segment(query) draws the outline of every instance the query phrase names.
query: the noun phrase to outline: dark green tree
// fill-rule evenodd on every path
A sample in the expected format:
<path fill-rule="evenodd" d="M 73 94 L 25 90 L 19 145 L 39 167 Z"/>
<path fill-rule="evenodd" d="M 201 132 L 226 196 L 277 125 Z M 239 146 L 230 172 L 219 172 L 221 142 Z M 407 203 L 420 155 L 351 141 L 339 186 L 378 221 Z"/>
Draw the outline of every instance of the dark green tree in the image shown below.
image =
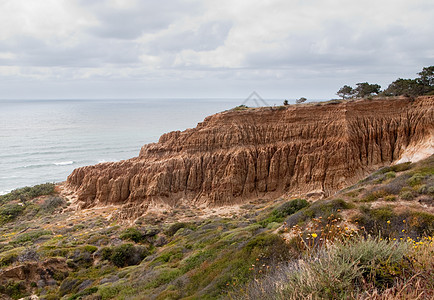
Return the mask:
<path fill-rule="evenodd" d="M 377 84 L 370 84 L 367 82 L 363 82 L 365 83 L 356 83 L 357 87 L 355 88 L 356 96 L 361 98 L 373 95 L 374 94 L 379 94 L 380 92 L 381 86 Z"/>
<path fill-rule="evenodd" d="M 296 103 L 299 104 L 304 102 L 308 100 L 304 97 L 300 97 L 302 98 L 296 100 Z"/>
<path fill-rule="evenodd" d="M 421 81 L 419 82 L 426 86 L 434 87 L 434 66 L 429 66 L 431 67 L 424 67 L 422 71 L 417 74 L 420 75 L 419 79 L 417 80 Z"/>
<path fill-rule="evenodd" d="M 421 95 L 426 94 L 434 94 L 434 66 L 429 66 L 431 67 L 424 67 L 422 71 L 417 74 L 421 76 L 420 77 L 416 79 L 420 85 L 422 90 L 422 91 Z"/>
<path fill-rule="evenodd" d="M 420 95 L 424 93 L 424 87 L 418 80 L 414 79 L 405 79 L 399 78 L 390 84 L 386 90 L 384 92 L 385 95 L 390 96 L 401 96 L 401 95 L 413 97 Z"/>
<path fill-rule="evenodd" d="M 337 92 L 337 95 L 343 98 L 343 99 L 347 99 L 352 97 L 355 93 L 355 91 L 351 86 L 345 85 Z"/>

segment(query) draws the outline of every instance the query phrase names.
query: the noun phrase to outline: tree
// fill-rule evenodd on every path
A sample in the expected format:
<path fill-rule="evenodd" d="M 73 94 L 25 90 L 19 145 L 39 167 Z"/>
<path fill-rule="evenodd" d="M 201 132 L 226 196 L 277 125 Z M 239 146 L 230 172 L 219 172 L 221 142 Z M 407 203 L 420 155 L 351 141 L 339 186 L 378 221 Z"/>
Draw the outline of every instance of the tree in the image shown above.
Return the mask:
<path fill-rule="evenodd" d="M 422 71 L 417 74 L 420 75 L 420 76 L 418 80 L 424 85 L 427 86 L 434 87 L 434 66 L 429 66 L 431 67 L 424 67 Z"/>
<path fill-rule="evenodd" d="M 421 76 L 415 80 L 421 85 L 422 91 L 420 95 L 427 94 L 433 94 L 434 92 L 434 66 L 429 66 L 431 67 L 424 67 L 422 71 L 417 74 Z"/>
<path fill-rule="evenodd" d="M 390 96 L 399 96 L 403 95 L 413 97 L 420 95 L 424 93 L 424 85 L 420 84 L 418 80 L 414 79 L 405 79 L 399 78 L 390 84 L 386 90 L 384 92 L 385 95 Z"/>
<path fill-rule="evenodd" d="M 363 82 L 365 83 L 356 83 L 357 87 L 355 88 L 356 96 L 361 98 L 373 95 L 374 94 L 379 94 L 380 92 L 381 86 L 377 84 L 370 84 L 367 82 Z"/>
<path fill-rule="evenodd" d="M 337 92 L 337 95 L 343 98 L 344 99 L 351 98 L 355 93 L 355 91 L 351 86 L 345 85 Z"/>
<path fill-rule="evenodd" d="M 285 99 L 283 103 L 285 106 L 289 105 L 289 104 L 288 100 Z"/>
<path fill-rule="evenodd" d="M 299 104 L 304 102 L 308 100 L 304 97 L 299 98 L 301 99 L 296 100 L 296 103 Z"/>

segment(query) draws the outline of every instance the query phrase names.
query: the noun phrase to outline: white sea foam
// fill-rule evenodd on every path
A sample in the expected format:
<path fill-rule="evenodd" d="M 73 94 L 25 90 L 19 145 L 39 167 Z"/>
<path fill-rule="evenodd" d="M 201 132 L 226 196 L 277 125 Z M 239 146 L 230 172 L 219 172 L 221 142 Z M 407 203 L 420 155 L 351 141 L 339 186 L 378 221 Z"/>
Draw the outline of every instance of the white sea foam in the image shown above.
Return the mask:
<path fill-rule="evenodd" d="M 61 162 L 54 162 L 54 165 L 61 166 L 67 165 L 71 165 L 75 162 L 73 161 L 65 161 Z"/>
<path fill-rule="evenodd" d="M 9 193 L 10 192 L 12 191 L 10 190 L 2 190 L 1 192 L 0 190 L 0 195 L 4 195 Z"/>

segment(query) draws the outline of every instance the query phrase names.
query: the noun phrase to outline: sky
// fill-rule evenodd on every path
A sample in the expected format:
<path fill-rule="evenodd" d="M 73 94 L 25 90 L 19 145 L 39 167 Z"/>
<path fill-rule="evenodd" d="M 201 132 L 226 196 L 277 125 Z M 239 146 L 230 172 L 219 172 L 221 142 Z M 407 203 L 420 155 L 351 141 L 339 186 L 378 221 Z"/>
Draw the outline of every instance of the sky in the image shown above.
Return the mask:
<path fill-rule="evenodd" d="M 0 0 L 0 99 L 156 98 L 244 98 L 255 90 L 265 99 L 296 99 L 302 97 L 317 99 L 337 98 L 336 91 L 345 84 L 353 86 L 359 82 L 379 83 L 384 89 L 396 78 L 415 78 L 424 66 L 434 65 L 434 0 L 366 0 L 362 1 L 340 0 L 159 0 Z"/>

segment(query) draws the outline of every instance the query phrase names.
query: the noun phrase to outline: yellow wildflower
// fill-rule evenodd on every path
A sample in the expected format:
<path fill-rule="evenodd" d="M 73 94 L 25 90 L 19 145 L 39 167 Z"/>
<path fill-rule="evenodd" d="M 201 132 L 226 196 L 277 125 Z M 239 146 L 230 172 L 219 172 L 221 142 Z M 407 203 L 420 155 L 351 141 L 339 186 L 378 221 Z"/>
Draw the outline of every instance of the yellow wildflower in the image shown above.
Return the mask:
<path fill-rule="evenodd" d="M 317 235 L 316 233 L 312 233 L 311 235 L 314 239 L 315 237 L 316 239 Z"/>

